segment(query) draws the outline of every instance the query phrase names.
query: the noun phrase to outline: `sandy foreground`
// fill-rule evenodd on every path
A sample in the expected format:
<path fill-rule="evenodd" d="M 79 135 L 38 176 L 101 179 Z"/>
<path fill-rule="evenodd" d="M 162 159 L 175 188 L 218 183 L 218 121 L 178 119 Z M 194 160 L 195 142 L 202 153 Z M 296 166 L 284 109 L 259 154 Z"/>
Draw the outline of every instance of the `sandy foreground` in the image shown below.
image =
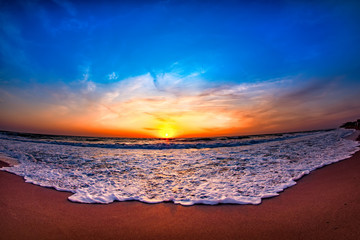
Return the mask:
<path fill-rule="evenodd" d="M 134 201 L 128 202 L 116 202 L 108 205 L 96 204 L 85 204 L 73 203 L 67 200 L 70 193 L 58 191 L 24 182 L 23 178 L 0 170 L 0 239 L 321 239 L 360 239 L 360 151 L 348 159 L 316 170 L 299 180 L 297 185 L 287 189 L 278 196 L 270 199 L 266 199 L 259 205 L 219 205 L 215 206 L 199 205 L 187 207 L 171 203 L 147 204 Z"/>

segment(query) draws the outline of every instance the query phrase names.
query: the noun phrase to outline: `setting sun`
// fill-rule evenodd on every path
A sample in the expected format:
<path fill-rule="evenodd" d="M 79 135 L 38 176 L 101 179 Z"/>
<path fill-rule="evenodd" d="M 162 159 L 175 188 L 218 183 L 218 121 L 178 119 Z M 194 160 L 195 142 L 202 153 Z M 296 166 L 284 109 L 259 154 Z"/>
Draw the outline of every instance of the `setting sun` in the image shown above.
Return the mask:
<path fill-rule="evenodd" d="M 171 138 L 175 137 L 175 131 L 173 127 L 168 125 L 167 125 L 160 127 L 160 130 L 159 134 L 161 138 Z"/>

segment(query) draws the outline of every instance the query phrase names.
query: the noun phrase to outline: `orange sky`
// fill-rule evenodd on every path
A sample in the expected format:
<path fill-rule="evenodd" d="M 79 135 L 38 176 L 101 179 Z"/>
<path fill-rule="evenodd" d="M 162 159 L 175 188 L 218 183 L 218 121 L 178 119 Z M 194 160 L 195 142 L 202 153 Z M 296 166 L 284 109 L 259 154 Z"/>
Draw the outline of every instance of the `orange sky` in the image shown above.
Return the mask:
<path fill-rule="evenodd" d="M 255 134 L 317 129 L 336 127 L 344 121 L 355 119 L 357 114 L 348 104 L 352 96 L 343 96 L 336 86 L 336 81 L 324 89 L 318 90 L 313 86 L 314 82 L 305 82 L 301 85 L 295 84 L 292 78 L 274 79 L 262 83 L 222 85 L 210 85 L 202 80 L 197 73 L 182 77 L 171 73 L 167 73 L 158 78 L 158 86 L 155 86 L 151 75 L 147 74 L 122 80 L 111 85 L 97 85 L 93 82 L 86 79 L 80 80 L 81 88 L 73 90 L 64 85 L 63 88 L 50 89 L 37 84 L 35 88 L 24 89 L 18 95 L 1 90 L 3 102 L 8 102 L 3 108 L 0 124 L 6 130 L 59 134 L 102 136 L 137 137 L 194 137 Z M 41 100 L 36 94 L 41 94 Z M 330 96 L 342 96 L 334 98 Z"/>

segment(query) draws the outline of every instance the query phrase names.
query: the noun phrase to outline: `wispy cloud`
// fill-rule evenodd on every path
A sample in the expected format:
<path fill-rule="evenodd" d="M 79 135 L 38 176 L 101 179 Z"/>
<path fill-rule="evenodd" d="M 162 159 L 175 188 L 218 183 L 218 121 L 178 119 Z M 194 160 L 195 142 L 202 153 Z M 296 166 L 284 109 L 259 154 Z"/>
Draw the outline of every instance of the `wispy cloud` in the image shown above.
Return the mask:
<path fill-rule="evenodd" d="M 125 79 L 109 84 L 96 85 L 90 79 L 90 69 L 84 72 L 83 79 L 79 80 L 80 88 L 72 89 L 66 87 L 62 89 L 42 90 L 49 100 L 46 104 L 39 105 L 36 101 L 27 101 L 14 96 L 3 94 L 2 103 L 7 105 L 4 116 L 8 118 L 15 117 L 14 113 L 10 114 L 12 104 L 16 104 L 16 109 L 33 109 L 26 112 L 28 118 L 49 123 L 48 125 L 56 126 L 62 129 L 82 129 L 90 132 L 113 129 L 118 134 L 124 131 L 131 131 L 138 134 L 157 136 L 161 128 L 165 125 L 175 129 L 177 135 L 191 136 L 198 135 L 233 135 L 266 132 L 287 131 L 319 127 L 333 111 L 338 111 L 342 108 L 346 112 L 346 101 L 338 91 L 336 80 L 330 83 L 320 82 L 316 84 L 310 84 L 305 83 L 301 86 L 291 78 L 273 79 L 265 82 L 207 86 L 199 75 L 193 74 L 186 76 L 180 76 L 176 74 L 166 73 L 157 76 L 159 87 L 154 86 L 154 79 L 150 73 Z M 353 102 L 351 109 L 360 109 L 360 102 Z M 339 117 L 335 114 L 329 118 L 333 122 L 340 121 Z M 337 105 L 328 105 L 327 102 L 332 100 L 336 96 Z M 24 114 L 19 110 L 18 115 Z M 348 111 L 347 117 L 352 114 Z"/>
<path fill-rule="evenodd" d="M 110 80 L 114 80 L 118 79 L 118 75 L 114 72 L 110 73 L 112 74 L 108 74 L 108 79 Z"/>
<path fill-rule="evenodd" d="M 68 14 L 72 15 L 70 16 L 75 16 L 77 13 L 77 11 L 74 5 L 73 5 L 71 1 L 63 0 L 51 0 L 55 3 L 66 10 Z"/>

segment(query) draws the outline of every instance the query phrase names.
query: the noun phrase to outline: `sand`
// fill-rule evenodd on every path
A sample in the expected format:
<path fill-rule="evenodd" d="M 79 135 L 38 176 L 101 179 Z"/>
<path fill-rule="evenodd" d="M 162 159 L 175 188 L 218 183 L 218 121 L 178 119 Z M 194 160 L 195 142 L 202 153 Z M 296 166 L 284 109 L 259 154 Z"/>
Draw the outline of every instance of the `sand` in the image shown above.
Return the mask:
<path fill-rule="evenodd" d="M 23 178 L 0 170 L 0 239 L 7 239 L 360 239 L 360 151 L 350 158 L 314 171 L 299 180 L 297 185 L 287 189 L 277 197 L 266 199 L 259 205 L 220 205 L 214 206 L 198 205 L 187 207 L 170 203 L 147 204 L 134 201 L 128 202 L 118 202 L 106 205 L 73 203 L 67 200 L 70 193 L 58 191 L 24 182 Z"/>

